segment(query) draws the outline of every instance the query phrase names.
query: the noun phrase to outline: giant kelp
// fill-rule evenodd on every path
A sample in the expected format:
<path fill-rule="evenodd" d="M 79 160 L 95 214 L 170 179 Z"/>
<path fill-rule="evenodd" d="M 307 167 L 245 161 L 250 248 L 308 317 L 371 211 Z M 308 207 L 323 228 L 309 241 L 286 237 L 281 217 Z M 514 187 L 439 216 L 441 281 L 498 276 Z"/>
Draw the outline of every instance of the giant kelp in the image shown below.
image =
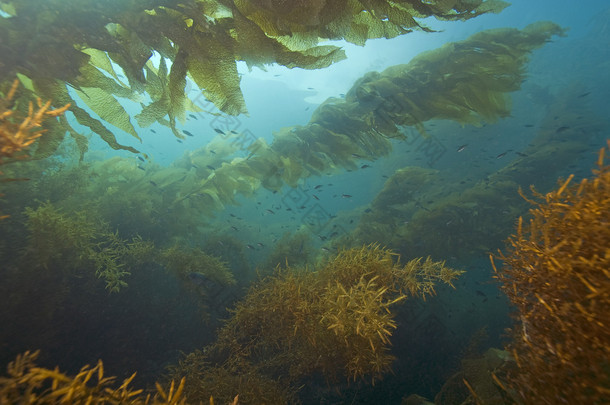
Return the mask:
<path fill-rule="evenodd" d="M 301 179 L 338 168 L 356 169 L 358 159 L 372 159 L 389 153 L 391 149 L 389 138 L 404 137 L 402 127 L 412 125 L 423 131 L 421 123 L 432 118 L 447 118 L 466 123 L 476 123 L 481 119 L 492 120 L 507 114 L 507 92 L 517 89 L 524 76 L 524 65 L 530 52 L 562 30 L 552 23 L 537 23 L 522 30 L 504 29 L 481 32 L 468 39 L 422 55 L 409 64 L 392 67 L 382 73 L 370 73 L 358 81 L 343 99 L 329 99 L 315 111 L 308 125 L 280 129 L 270 145 L 262 139 L 251 139 L 248 133 L 218 135 L 212 144 L 186 155 L 169 170 L 148 165 L 146 172 L 144 167 L 120 161 L 121 171 L 114 170 L 113 178 L 124 179 L 109 187 L 98 188 L 97 195 L 123 195 L 120 191 L 126 188 L 143 196 L 153 188 L 157 211 L 188 217 L 194 211 L 210 214 L 236 202 L 237 194 L 249 196 L 261 187 L 278 192 L 284 185 L 296 186 Z M 159 76 L 149 84 L 162 86 L 151 92 L 162 99 L 167 97 Z M 96 164 L 98 168 L 111 170 L 116 161 Z M 162 62 L 158 69 L 150 66 L 151 72 L 160 72 L 168 67 Z M 250 153 L 245 157 L 236 156 L 240 148 Z M 128 179 L 139 179 L 134 190 Z M 134 217 L 150 211 L 150 207 L 139 213 L 134 209 Z M 116 198 L 110 197 L 106 203 L 116 205 Z M 180 222 L 167 220 L 168 224 Z"/>
<path fill-rule="evenodd" d="M 502 285 L 502 289 L 516 308 L 515 318 L 517 322 L 509 348 L 517 363 L 518 370 L 508 375 L 510 390 L 525 404 L 588 403 L 607 403 L 610 399 L 610 330 L 607 325 L 607 315 L 610 311 L 610 227 L 610 166 L 604 163 L 604 156 L 609 148 L 602 148 L 599 154 L 598 165 L 591 179 L 584 179 L 578 184 L 570 185 L 573 175 L 559 182 L 558 188 L 544 195 L 534 192 L 534 199 L 526 198 L 534 207 L 530 210 L 531 219 L 525 223 L 520 217 L 515 234 L 509 239 L 507 251 L 497 256 L 505 263 L 501 269 L 496 269 L 496 275 Z"/>
<path fill-rule="evenodd" d="M 198 401 L 213 395 L 220 398 L 230 397 L 232 391 L 220 392 L 210 383 L 218 380 L 215 375 L 241 376 L 241 382 L 251 377 L 261 380 L 270 379 L 293 392 L 307 378 L 320 373 L 329 381 L 381 378 L 389 370 L 393 357 L 389 352 L 390 338 L 397 325 L 391 309 L 399 302 L 410 297 L 425 297 L 433 292 L 436 282 L 452 283 L 462 272 L 445 267 L 444 262 L 418 259 L 402 265 L 394 253 L 377 245 L 370 245 L 342 251 L 313 271 L 288 267 L 254 284 L 244 299 L 238 303 L 231 317 L 221 329 L 216 343 L 204 351 L 191 354 L 173 370 L 173 376 L 186 376 L 185 392 L 190 401 Z M 240 392 L 240 399 L 247 403 L 255 403 L 258 399 L 253 392 Z M 277 393 L 276 384 L 269 386 Z"/>
<path fill-rule="evenodd" d="M 578 161 L 579 157 L 587 148 L 586 144 L 607 127 L 605 119 L 596 115 L 578 98 L 579 88 L 570 87 L 561 92 L 548 107 L 548 112 L 542 120 L 538 131 L 527 147 L 515 154 L 511 162 L 478 180 L 466 178 L 475 177 L 476 172 L 452 173 L 410 166 L 397 170 L 385 183 L 384 187 L 362 216 L 355 230 L 334 244 L 356 246 L 363 243 L 380 242 L 408 257 L 414 257 L 423 253 L 440 258 L 450 256 L 464 258 L 485 253 L 500 247 L 513 226 L 516 218 L 526 212 L 527 206 L 516 192 L 519 187 L 529 187 L 533 181 L 540 190 L 550 190 L 553 186 L 552 179 L 562 175 L 566 166 Z M 475 161 L 476 166 L 482 162 Z"/>
<path fill-rule="evenodd" d="M 354 0 L 328 3 L 321 1 L 291 3 L 220 0 L 189 0 L 178 3 L 162 0 L 111 2 L 71 1 L 51 0 L 42 5 L 33 0 L 3 0 L 0 4 L 4 13 L 0 21 L 1 52 L 4 60 L 0 67 L 0 84 L 17 75 L 30 91 L 23 99 L 41 96 L 62 104 L 70 103 L 75 119 L 102 137 L 112 148 L 136 151 L 119 143 L 102 120 L 139 138 L 130 118 L 116 97 L 143 103 L 137 121 L 145 126 L 156 121 L 171 127 L 177 137 L 176 122 L 184 119 L 185 111 L 195 108 L 185 95 L 186 77 L 190 77 L 219 109 L 232 115 L 246 112 L 235 61 L 244 60 L 251 66 L 278 63 L 285 66 L 312 69 L 324 67 L 345 57 L 342 50 L 334 46 L 317 46 L 320 39 L 342 39 L 361 44 L 369 38 L 392 37 L 423 27 L 414 20 L 432 16 L 444 20 L 464 20 L 489 12 L 500 12 L 507 4 L 498 0 L 456 1 L 451 3 L 414 0 L 395 2 L 380 0 L 374 2 Z M 71 127 L 64 122 L 49 138 L 53 140 L 39 155 L 48 156 Z M 72 94 L 76 94 L 101 120 L 93 116 L 74 101 Z M 158 66 L 153 65 L 150 58 L 156 53 L 162 57 Z M 116 65 L 126 74 L 126 82 L 118 75 Z M 145 103 L 140 96 L 144 92 L 150 98 Z M 66 85 L 75 90 L 71 95 Z"/>
<path fill-rule="evenodd" d="M 492 121 L 509 113 L 508 92 L 517 90 L 525 76 L 524 66 L 531 51 L 541 46 L 554 35 L 561 35 L 564 31 L 554 23 L 542 22 L 528 26 L 524 30 L 510 29 L 498 29 L 481 32 L 462 42 L 448 44 L 437 50 L 422 54 L 407 65 L 394 66 L 381 73 L 369 73 L 355 83 L 344 99 L 329 99 L 316 110 L 307 125 L 284 128 L 274 135 L 274 140 L 270 145 L 262 139 L 249 140 L 246 134 L 237 134 L 237 141 L 246 147 L 250 154 L 244 158 L 237 158 L 217 169 L 207 179 L 203 179 L 188 193 L 177 199 L 176 203 L 182 204 L 187 200 L 205 210 L 218 209 L 235 202 L 236 192 L 248 194 L 260 186 L 277 192 L 283 185 L 296 186 L 300 179 L 339 168 L 355 169 L 358 159 L 371 159 L 388 154 L 391 149 L 390 138 L 404 138 L 403 127 L 414 126 L 424 133 L 422 122 L 432 119 L 451 119 L 461 123 L 478 124 L 483 120 Z"/>

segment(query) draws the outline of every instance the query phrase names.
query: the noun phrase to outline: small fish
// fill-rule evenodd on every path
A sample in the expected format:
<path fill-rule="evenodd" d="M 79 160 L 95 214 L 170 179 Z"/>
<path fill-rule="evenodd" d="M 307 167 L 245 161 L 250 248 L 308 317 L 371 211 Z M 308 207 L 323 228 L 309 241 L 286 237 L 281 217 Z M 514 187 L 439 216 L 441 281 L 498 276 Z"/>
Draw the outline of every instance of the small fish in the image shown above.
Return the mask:
<path fill-rule="evenodd" d="M 309 87 L 306 89 L 311 90 L 316 90 L 312 87 Z"/>
<path fill-rule="evenodd" d="M 586 92 L 584 93 L 579 95 L 578 98 L 582 98 L 587 96 L 592 92 Z"/>
<path fill-rule="evenodd" d="M 370 168 L 371 166 L 367 164 L 364 164 L 359 168 L 363 169 Z"/>
<path fill-rule="evenodd" d="M 145 159 L 143 157 L 139 156 L 138 155 L 138 159 L 143 162 L 145 162 Z"/>
<path fill-rule="evenodd" d="M 506 152 L 501 153 L 496 156 L 496 159 L 499 159 L 505 156 L 508 152 L 509 151 L 504 151 Z"/>
<path fill-rule="evenodd" d="M 345 98 L 345 94 L 344 93 L 340 93 L 339 96 L 341 98 Z"/>
<path fill-rule="evenodd" d="M 346 194 L 342 194 L 341 197 L 344 198 L 351 198 L 352 196 L 353 195 Z"/>
<path fill-rule="evenodd" d="M 216 168 L 210 165 L 206 165 L 206 167 L 210 170 L 215 171 L 216 169 Z"/>
<path fill-rule="evenodd" d="M 532 124 L 525 124 L 524 127 L 529 128 L 531 128 L 535 126 Z"/>
<path fill-rule="evenodd" d="M 462 152 L 468 145 L 469 144 L 464 144 L 462 145 L 457 148 L 457 152 Z"/>
<path fill-rule="evenodd" d="M 315 196 L 317 195 L 312 195 L 313 198 L 317 200 L 319 200 L 319 197 Z"/>
<path fill-rule="evenodd" d="M 265 211 L 270 214 L 274 215 L 275 213 L 274 211 L 270 209 L 266 209 Z"/>
<path fill-rule="evenodd" d="M 321 188 L 323 185 L 321 184 L 317 185 L 313 188 L 315 189 L 316 189 L 316 190 Z"/>
<path fill-rule="evenodd" d="M 524 153 L 520 152 L 515 152 L 518 156 L 523 157 L 527 157 L 528 155 Z"/>
<path fill-rule="evenodd" d="M 557 133 L 561 133 L 565 131 L 570 129 L 570 127 L 568 126 L 562 126 L 558 128 L 555 132 Z"/>
<path fill-rule="evenodd" d="M 230 132 L 233 134 L 238 134 L 238 132 L 237 131 L 231 130 Z"/>
<path fill-rule="evenodd" d="M 475 291 L 477 295 L 484 297 L 486 297 L 486 294 L 480 290 L 477 290 Z"/>
<path fill-rule="evenodd" d="M 158 186 L 157 183 L 153 182 L 155 181 L 150 180 L 149 182 L 151 182 L 149 183 L 156 187 Z"/>
<path fill-rule="evenodd" d="M 239 229 L 235 226 L 231 226 L 231 229 L 235 230 L 233 231 L 238 231 Z"/>
<path fill-rule="evenodd" d="M 310 107 L 309 106 L 305 108 L 305 111 L 308 111 Z"/>
<path fill-rule="evenodd" d="M 154 129 L 150 129 L 151 132 L 156 134 L 157 133 Z"/>
<path fill-rule="evenodd" d="M 321 247 L 321 251 L 322 250 L 326 252 L 330 252 L 330 249 L 326 247 Z"/>
<path fill-rule="evenodd" d="M 175 140 L 179 143 L 183 143 L 183 141 L 179 139 L 177 139 Z"/>
<path fill-rule="evenodd" d="M 212 154 L 216 154 L 216 152 L 217 151 L 213 150 L 208 151 Z"/>
<path fill-rule="evenodd" d="M 263 243 L 259 242 L 256 244 L 260 247 L 264 247 L 265 245 Z"/>
<path fill-rule="evenodd" d="M 139 165 L 137 165 L 137 168 L 143 171 L 145 171 L 147 170 L 143 167 Z"/>
<path fill-rule="evenodd" d="M 225 132 L 220 129 L 216 128 L 214 128 L 214 131 L 218 133 L 219 134 L 225 135 Z"/>
<path fill-rule="evenodd" d="M 189 118 L 190 117 L 196 120 L 199 119 L 193 114 L 189 114 Z"/>
<path fill-rule="evenodd" d="M 365 213 L 369 213 L 373 211 L 372 210 L 371 208 L 368 208 L 364 210 Z"/>
<path fill-rule="evenodd" d="M 191 137 L 195 136 L 190 132 L 186 130 L 181 131 L 186 135 L 190 137 Z"/>
<path fill-rule="evenodd" d="M 253 250 L 255 249 L 254 246 L 253 246 L 250 244 L 246 244 L 246 247 L 249 249 Z"/>
<path fill-rule="evenodd" d="M 352 153 L 351 156 L 355 158 L 359 158 L 358 159 L 362 158 L 362 156 L 355 153 Z"/>

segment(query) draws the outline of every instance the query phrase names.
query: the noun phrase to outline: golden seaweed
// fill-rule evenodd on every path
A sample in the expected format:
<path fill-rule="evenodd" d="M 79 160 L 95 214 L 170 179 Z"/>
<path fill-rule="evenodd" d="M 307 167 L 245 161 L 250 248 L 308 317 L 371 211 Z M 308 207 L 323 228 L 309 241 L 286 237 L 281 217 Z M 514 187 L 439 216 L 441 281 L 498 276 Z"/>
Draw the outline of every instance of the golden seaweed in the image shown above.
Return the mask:
<path fill-rule="evenodd" d="M 412 297 L 424 297 L 434 293 L 434 283 L 441 282 L 450 284 L 463 272 L 447 268 L 444 263 L 418 259 L 402 265 L 394 253 L 376 244 L 343 251 L 313 270 L 288 266 L 254 284 L 232 312 L 232 316 L 220 330 L 217 342 L 202 352 L 194 352 L 172 370 L 172 377 L 186 377 L 185 389 L 190 400 L 203 400 L 215 393 L 214 384 L 221 378 L 226 381 L 240 381 L 240 387 L 251 387 L 253 382 L 267 379 L 275 380 L 277 384 L 267 386 L 271 391 L 262 395 L 271 395 L 279 384 L 294 395 L 303 378 L 320 372 L 329 381 L 377 380 L 389 371 L 393 358 L 389 351 L 390 339 L 397 326 L 392 310 L 399 302 Z M 223 391 L 223 398 L 231 394 L 231 389 Z"/>
<path fill-rule="evenodd" d="M 47 123 L 60 116 L 71 106 L 67 104 L 60 109 L 50 110 L 51 102 L 49 101 L 43 104 L 39 97 L 36 101 L 37 108 L 34 103 L 30 101 L 27 106 L 27 113 L 16 112 L 14 109 L 16 95 L 19 84 L 19 80 L 14 80 L 11 86 L 4 96 L 0 101 L 0 164 L 2 164 L 6 158 L 12 157 L 17 153 L 26 149 L 36 141 L 47 130 L 43 127 L 43 123 Z"/>
<path fill-rule="evenodd" d="M 116 377 L 105 376 L 103 363 L 100 359 L 94 367 L 84 365 L 75 376 L 66 375 L 57 368 L 52 370 L 42 367 L 38 367 L 35 362 L 39 355 L 39 351 L 34 352 L 26 352 L 18 356 L 7 367 L 7 376 L 0 376 L 0 403 L 5 404 L 27 403 L 32 404 L 54 404 L 63 403 L 76 405 L 81 404 L 116 404 L 147 405 L 186 405 L 186 400 L 183 395 L 184 379 L 177 385 L 172 381 L 167 389 L 157 382 L 156 387 L 156 393 L 152 396 L 143 394 L 143 389 L 135 389 L 130 385 L 136 375 L 135 373 L 125 379 L 117 388 Z"/>
<path fill-rule="evenodd" d="M 610 231 L 607 225 L 610 218 L 610 167 L 605 162 L 605 155 L 610 148 L 608 141 L 608 147 L 601 149 L 593 177 L 572 185 L 573 176 L 560 180 L 556 189 L 543 195 L 533 191 L 533 197 L 527 199 L 532 205 L 529 222 L 520 217 L 515 233 L 508 239 L 506 253 L 499 253 L 496 257 L 504 262 L 501 268 L 494 268 L 502 289 L 516 309 L 514 316 L 516 323 L 512 331 L 513 339 L 507 349 L 515 358 L 518 368 L 507 376 L 509 390 L 524 404 L 587 403 L 607 403 L 610 399 L 610 379 L 608 353 L 610 345 L 610 331 L 607 325 L 607 315 L 610 308 Z"/>

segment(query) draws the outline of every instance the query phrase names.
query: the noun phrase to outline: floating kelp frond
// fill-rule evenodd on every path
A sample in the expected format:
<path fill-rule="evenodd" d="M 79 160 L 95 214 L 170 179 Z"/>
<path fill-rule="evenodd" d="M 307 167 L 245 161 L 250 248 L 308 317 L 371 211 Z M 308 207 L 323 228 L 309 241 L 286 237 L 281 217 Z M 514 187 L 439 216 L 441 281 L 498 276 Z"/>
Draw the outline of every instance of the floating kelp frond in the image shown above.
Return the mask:
<path fill-rule="evenodd" d="M 204 95 L 223 112 L 235 115 L 246 112 L 235 61 L 245 61 L 250 67 L 278 63 L 284 66 L 311 69 L 323 68 L 346 57 L 343 51 L 336 46 L 318 46 L 320 39 L 344 39 L 361 45 L 369 38 L 389 38 L 418 29 L 428 30 L 416 21 L 430 16 L 443 20 L 465 20 L 489 12 L 500 12 L 507 4 L 498 0 L 467 0 L 422 2 L 418 0 L 364 2 L 360 0 L 286 2 L 242 0 L 187 0 L 176 3 L 152 1 L 97 2 L 61 0 L 49 0 L 43 4 L 30 0 L 2 0 L 4 15 L 0 20 L 0 35 L 3 39 L 0 84 L 20 75 L 32 82 L 33 96 L 61 103 L 72 102 L 71 108 L 80 124 L 88 126 L 114 149 L 136 150 L 119 144 L 102 122 L 107 121 L 137 138 L 137 134 L 116 97 L 137 100 L 137 94 L 147 92 L 151 100 L 136 117 L 141 125 L 149 125 L 156 121 L 171 128 L 177 137 L 176 121 L 184 120 L 186 110 L 195 108 L 185 94 L 186 76 L 190 76 L 201 89 Z M 67 96 L 55 97 L 66 92 L 66 85 L 77 89 L 82 99 L 102 120 L 94 119 Z M 65 124 L 55 130 L 47 149 L 52 152 L 67 131 Z M 158 71 L 151 66 L 150 59 L 155 52 L 162 57 Z M 119 66 L 127 78 L 127 84 L 121 80 L 112 63 Z"/>
<path fill-rule="evenodd" d="M 525 76 L 524 67 L 530 52 L 541 46 L 553 36 L 562 34 L 563 30 L 553 23 L 541 22 L 529 26 L 522 31 L 515 29 L 498 29 L 481 32 L 462 42 L 448 44 L 435 51 L 426 52 L 408 64 L 391 67 L 380 73 L 368 73 L 356 83 L 343 100 L 331 98 L 318 108 L 307 125 L 284 128 L 274 135 L 274 140 L 270 145 L 262 140 L 237 139 L 241 143 L 248 142 L 250 154 L 246 159 L 237 159 L 216 169 L 214 175 L 201 181 L 190 193 L 183 194 L 175 203 L 182 203 L 187 198 L 193 200 L 197 195 L 202 208 L 208 212 L 234 203 L 238 185 L 249 193 L 259 186 L 278 192 L 284 185 L 295 187 L 300 179 L 339 168 L 356 169 L 358 160 L 379 158 L 391 152 L 390 138 L 404 138 L 401 127 L 414 126 L 423 132 L 423 122 L 435 118 L 449 119 L 464 123 L 478 124 L 482 120 L 492 121 L 509 114 L 507 93 L 518 89 Z"/>
<path fill-rule="evenodd" d="M 233 0 L 238 11 L 264 31 L 266 35 L 285 39 L 284 43 L 292 45 L 296 43 L 311 43 L 313 38 L 343 39 L 362 46 L 368 38 L 390 38 L 416 30 L 432 31 L 415 20 L 433 17 L 442 20 L 466 20 L 488 12 L 498 13 L 509 4 L 502 1 L 486 1 L 482 0 L 470 1 L 459 0 L 450 2 L 440 1 L 402 0 L 396 1 L 379 0 L 373 1 L 351 0 L 328 1 L 324 0 L 294 1 L 290 2 L 275 0 Z"/>
<path fill-rule="evenodd" d="M 530 25 L 523 30 L 508 28 L 489 30 L 477 33 L 464 41 L 447 44 L 438 49 L 420 54 L 408 64 L 392 66 L 381 73 L 368 73 L 346 94 L 345 103 L 357 103 L 368 116 L 372 127 L 388 136 L 400 136 L 397 126 L 415 126 L 423 132 L 422 122 L 433 119 L 449 119 L 465 124 L 480 124 L 482 119 L 491 122 L 510 113 L 508 93 L 519 89 L 525 77 L 524 67 L 531 52 L 545 44 L 553 35 L 563 35 L 564 30 L 552 22 L 539 22 Z"/>
<path fill-rule="evenodd" d="M 517 193 L 518 187 L 529 187 L 533 181 L 538 189 L 547 190 L 553 186 L 553 180 L 587 150 L 587 143 L 593 142 L 594 136 L 608 129 L 605 119 L 595 115 L 577 96 L 580 92 L 580 88 L 571 88 L 558 95 L 553 103 L 546 106 L 548 111 L 537 134 L 522 151 L 517 151 L 513 160 L 505 166 L 477 181 L 464 178 L 461 173 L 449 178 L 432 169 L 408 167 L 396 171 L 386 182 L 382 191 L 377 195 L 367 211 L 362 216 L 355 230 L 336 244 L 341 246 L 375 242 L 382 243 L 408 257 L 424 254 L 436 257 L 466 257 L 479 256 L 500 247 L 512 228 L 517 217 L 526 213 L 527 205 Z M 557 133 L 558 115 L 565 129 Z"/>

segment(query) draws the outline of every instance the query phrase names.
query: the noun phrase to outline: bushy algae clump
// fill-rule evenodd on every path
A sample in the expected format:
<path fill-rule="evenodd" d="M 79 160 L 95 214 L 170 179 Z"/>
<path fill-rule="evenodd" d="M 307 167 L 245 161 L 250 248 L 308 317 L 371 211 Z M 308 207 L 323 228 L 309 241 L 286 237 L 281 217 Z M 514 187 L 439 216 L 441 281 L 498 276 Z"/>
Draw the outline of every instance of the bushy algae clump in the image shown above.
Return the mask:
<path fill-rule="evenodd" d="M 96 216 L 91 210 L 83 210 L 67 215 L 47 201 L 35 209 L 26 208 L 25 212 L 29 234 L 29 242 L 26 259 L 30 265 L 41 269 L 58 268 L 66 274 L 76 270 L 90 269 L 106 282 L 106 288 L 111 292 L 117 292 L 127 286 L 126 278 L 130 275 L 130 268 L 142 268 L 146 263 L 159 262 L 169 271 L 185 282 L 191 274 L 197 274 L 211 278 L 221 285 L 230 285 L 235 283 L 235 279 L 224 262 L 213 256 L 207 254 L 197 248 L 191 248 L 177 244 L 162 250 L 157 249 L 154 243 L 137 236 L 127 239 L 122 238 L 118 232 L 111 231 L 109 225 Z"/>
<path fill-rule="evenodd" d="M 154 248 L 153 244 L 136 237 L 131 240 L 121 239 L 117 232 L 111 232 L 106 224 L 97 218 L 93 218 L 85 211 L 76 212 L 72 215 L 67 215 L 61 212 L 51 204 L 47 202 L 35 209 L 27 208 L 25 212 L 28 219 L 27 225 L 30 233 L 28 259 L 32 265 L 43 268 L 56 267 L 60 263 L 61 271 L 67 273 L 75 269 L 91 267 L 97 276 L 105 280 L 107 289 L 111 292 L 117 292 L 127 285 L 125 279 L 129 274 L 129 265 L 138 266 L 151 258 Z"/>
<path fill-rule="evenodd" d="M 116 377 L 106 377 L 101 359 L 94 367 L 86 366 L 82 367 L 79 373 L 73 376 L 68 375 L 62 372 L 57 368 L 53 370 L 37 366 L 36 362 L 39 352 L 27 352 L 19 356 L 7 366 L 7 376 L 0 376 L 0 404 L 34 404 L 41 405 L 64 404 L 78 405 L 83 404 L 119 404 L 142 405 L 185 405 L 186 401 L 183 395 L 184 380 L 177 385 L 172 381 L 166 389 L 157 382 L 155 395 L 143 394 L 143 389 L 136 389 L 129 385 L 135 377 L 135 373 L 125 380 L 117 388 Z"/>
<path fill-rule="evenodd" d="M 396 304 L 410 297 L 425 297 L 434 293 L 435 283 L 442 282 L 450 285 L 463 272 L 447 268 L 443 262 L 436 262 L 429 259 L 416 259 L 402 265 L 394 253 L 377 245 L 370 245 L 343 251 L 314 270 L 288 266 L 254 284 L 244 299 L 238 303 L 227 323 L 221 328 L 217 342 L 204 350 L 191 353 L 174 370 L 173 377 L 186 377 L 185 393 L 193 401 L 203 400 L 211 395 L 229 401 L 235 387 L 224 392 L 210 382 L 218 381 L 217 375 L 230 375 L 241 382 L 252 378 L 265 381 L 275 381 L 272 392 L 262 393 L 257 390 L 239 391 L 242 403 L 257 403 L 262 398 L 284 392 L 286 401 L 307 378 L 319 375 L 332 382 L 368 379 L 375 381 L 389 371 L 393 358 L 390 352 L 390 339 L 397 326 L 392 310 Z M 244 382 L 242 388 L 250 385 Z"/>
<path fill-rule="evenodd" d="M 534 200 L 524 197 L 533 205 L 529 221 L 519 220 L 516 232 L 509 240 L 506 252 L 498 255 L 505 265 L 495 273 L 504 291 L 516 309 L 512 343 L 508 346 L 519 368 L 507 376 L 507 390 L 522 402 L 528 404 L 584 403 L 598 404 L 610 402 L 610 329 L 607 324 L 610 306 L 610 166 L 604 163 L 604 156 L 610 148 L 610 141 L 608 147 L 600 151 L 594 176 L 590 179 L 584 179 L 578 184 L 571 184 L 573 175 L 561 181 L 558 188 L 544 195 L 534 192 Z"/>

